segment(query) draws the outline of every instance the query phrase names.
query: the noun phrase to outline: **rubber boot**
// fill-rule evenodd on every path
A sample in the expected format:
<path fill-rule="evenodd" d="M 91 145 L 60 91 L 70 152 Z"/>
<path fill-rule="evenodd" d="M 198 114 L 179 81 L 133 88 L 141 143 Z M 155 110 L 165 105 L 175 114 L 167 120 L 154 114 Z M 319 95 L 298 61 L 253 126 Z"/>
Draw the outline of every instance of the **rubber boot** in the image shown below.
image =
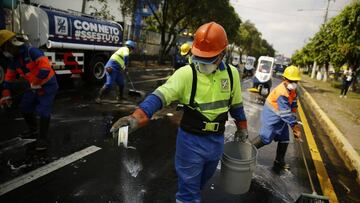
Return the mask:
<path fill-rule="evenodd" d="M 106 86 L 104 86 L 100 89 L 98 97 L 95 99 L 96 103 L 101 103 L 101 100 L 104 95 L 107 91 L 107 90 Z"/>
<path fill-rule="evenodd" d="M 33 113 L 24 113 L 23 116 L 28 128 L 28 130 L 24 131 L 18 135 L 22 138 L 27 139 L 36 139 L 38 134 L 37 129 L 37 119 L 35 114 Z"/>
<path fill-rule="evenodd" d="M 288 147 L 288 143 L 281 143 L 279 142 L 277 146 L 276 156 L 273 167 L 276 170 L 286 170 L 290 169 L 289 165 L 285 163 L 285 155 Z"/>
<path fill-rule="evenodd" d="M 123 92 L 124 88 L 119 87 L 119 93 L 116 99 L 119 101 L 124 100 L 125 99 L 123 95 L 124 90 Z"/>
<path fill-rule="evenodd" d="M 251 143 L 252 144 L 258 149 L 264 146 L 265 145 L 262 141 L 260 136 L 258 136 L 252 140 Z"/>
<path fill-rule="evenodd" d="M 40 151 L 45 150 L 48 148 L 48 144 L 47 135 L 50 123 L 50 118 L 41 117 L 40 120 L 40 126 L 38 139 L 36 145 L 36 150 Z"/>

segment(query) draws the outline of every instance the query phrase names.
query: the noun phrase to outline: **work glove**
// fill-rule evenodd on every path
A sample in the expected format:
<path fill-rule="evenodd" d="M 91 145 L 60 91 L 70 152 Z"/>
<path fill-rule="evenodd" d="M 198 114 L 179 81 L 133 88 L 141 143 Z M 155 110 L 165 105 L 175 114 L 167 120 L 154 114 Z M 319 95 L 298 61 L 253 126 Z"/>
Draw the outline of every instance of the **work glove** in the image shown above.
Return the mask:
<path fill-rule="evenodd" d="M 5 88 L 2 92 L 2 98 L 0 100 L 0 107 L 3 108 L 5 107 L 10 108 L 12 104 L 12 101 L 11 94 L 10 90 L 6 89 Z"/>
<path fill-rule="evenodd" d="M 233 138 L 237 141 L 244 142 L 246 142 L 246 141 L 248 138 L 248 130 L 245 128 L 241 128 L 243 129 L 238 129 L 235 133 L 235 138 Z"/>
<path fill-rule="evenodd" d="M 106 67 L 106 71 L 110 74 L 112 73 L 113 69 L 110 67 Z"/>
<path fill-rule="evenodd" d="M 119 128 L 120 128 L 124 126 L 129 126 L 128 130 L 128 134 L 132 133 L 140 127 L 144 126 L 149 120 L 148 116 L 145 113 L 141 108 L 139 108 L 135 110 L 134 113 L 128 116 L 122 117 L 115 122 L 112 126 L 110 130 L 110 131 L 116 138 Z"/>
<path fill-rule="evenodd" d="M 301 140 L 302 133 L 301 132 L 301 128 L 299 124 L 295 124 L 292 128 L 295 139 Z"/>
<path fill-rule="evenodd" d="M 12 104 L 12 98 L 9 96 L 5 96 L 7 97 L 2 97 L 0 100 L 0 106 L 2 109 L 5 108 L 10 108 Z"/>
<path fill-rule="evenodd" d="M 235 132 L 234 139 L 235 141 L 246 142 L 246 141 L 248 138 L 249 134 L 248 133 L 247 126 L 247 122 L 246 120 L 244 121 L 235 121 L 235 123 L 237 127 L 237 131 Z"/>

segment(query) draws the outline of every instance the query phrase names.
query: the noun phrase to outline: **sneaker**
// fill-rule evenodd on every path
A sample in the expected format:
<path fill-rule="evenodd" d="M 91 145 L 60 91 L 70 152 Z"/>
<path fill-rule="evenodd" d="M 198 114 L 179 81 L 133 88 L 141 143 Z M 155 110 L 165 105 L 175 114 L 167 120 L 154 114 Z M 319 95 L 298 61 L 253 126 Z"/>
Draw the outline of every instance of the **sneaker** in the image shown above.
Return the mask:
<path fill-rule="evenodd" d="M 37 140 L 35 144 L 35 150 L 40 151 L 42 151 L 47 150 L 48 146 L 48 144 L 46 140 L 40 139 L 41 140 Z"/>
<path fill-rule="evenodd" d="M 344 98 L 346 99 L 347 97 L 345 94 Z"/>
<path fill-rule="evenodd" d="M 343 95 L 338 96 L 341 98 L 343 98 Z"/>
<path fill-rule="evenodd" d="M 27 130 L 22 132 L 18 135 L 22 138 L 25 139 L 36 139 L 38 134 L 37 130 Z"/>

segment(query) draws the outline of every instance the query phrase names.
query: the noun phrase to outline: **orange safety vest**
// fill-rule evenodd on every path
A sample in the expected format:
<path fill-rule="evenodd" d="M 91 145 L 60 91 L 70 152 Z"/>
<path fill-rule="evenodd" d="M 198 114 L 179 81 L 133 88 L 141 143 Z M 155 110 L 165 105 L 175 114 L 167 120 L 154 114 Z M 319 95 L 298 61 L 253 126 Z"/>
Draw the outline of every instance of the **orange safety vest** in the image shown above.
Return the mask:
<path fill-rule="evenodd" d="M 13 63 L 8 67 L 7 72 L 5 77 L 5 81 L 10 82 L 14 81 L 16 79 L 16 75 L 18 74 L 26 79 L 30 83 L 34 85 L 43 85 L 52 78 L 55 74 L 54 70 L 51 67 L 47 57 L 43 55 L 41 51 L 35 48 L 25 46 L 23 52 L 18 56 L 14 59 L 18 61 Z M 39 74 L 41 70 L 49 71 L 48 75 L 44 78 L 39 78 Z"/>
<path fill-rule="evenodd" d="M 297 100 L 296 99 L 297 95 L 295 90 L 293 90 L 289 91 L 286 87 L 286 86 L 285 82 L 283 82 L 275 88 L 269 95 L 266 100 L 267 104 L 271 106 L 273 110 L 278 111 L 279 111 L 279 109 L 277 101 L 280 96 L 284 96 L 288 98 L 290 106 L 291 107 L 293 102 Z M 292 108 L 291 110 L 292 112 L 296 112 L 296 108 Z"/>

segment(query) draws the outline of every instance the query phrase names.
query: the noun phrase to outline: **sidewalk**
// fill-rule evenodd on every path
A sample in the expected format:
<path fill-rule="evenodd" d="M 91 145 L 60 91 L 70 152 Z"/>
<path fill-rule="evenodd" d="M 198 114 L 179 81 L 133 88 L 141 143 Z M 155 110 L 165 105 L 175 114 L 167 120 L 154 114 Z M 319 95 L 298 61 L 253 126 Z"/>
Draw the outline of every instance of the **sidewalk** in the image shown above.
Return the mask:
<path fill-rule="evenodd" d="M 303 74 L 303 80 L 302 85 L 311 95 L 322 109 L 335 124 L 337 127 L 351 144 L 358 154 L 360 154 L 360 94 L 352 92 L 348 92 L 347 98 L 339 98 L 340 90 L 331 86 L 331 84 L 320 81 L 315 80 Z"/>

